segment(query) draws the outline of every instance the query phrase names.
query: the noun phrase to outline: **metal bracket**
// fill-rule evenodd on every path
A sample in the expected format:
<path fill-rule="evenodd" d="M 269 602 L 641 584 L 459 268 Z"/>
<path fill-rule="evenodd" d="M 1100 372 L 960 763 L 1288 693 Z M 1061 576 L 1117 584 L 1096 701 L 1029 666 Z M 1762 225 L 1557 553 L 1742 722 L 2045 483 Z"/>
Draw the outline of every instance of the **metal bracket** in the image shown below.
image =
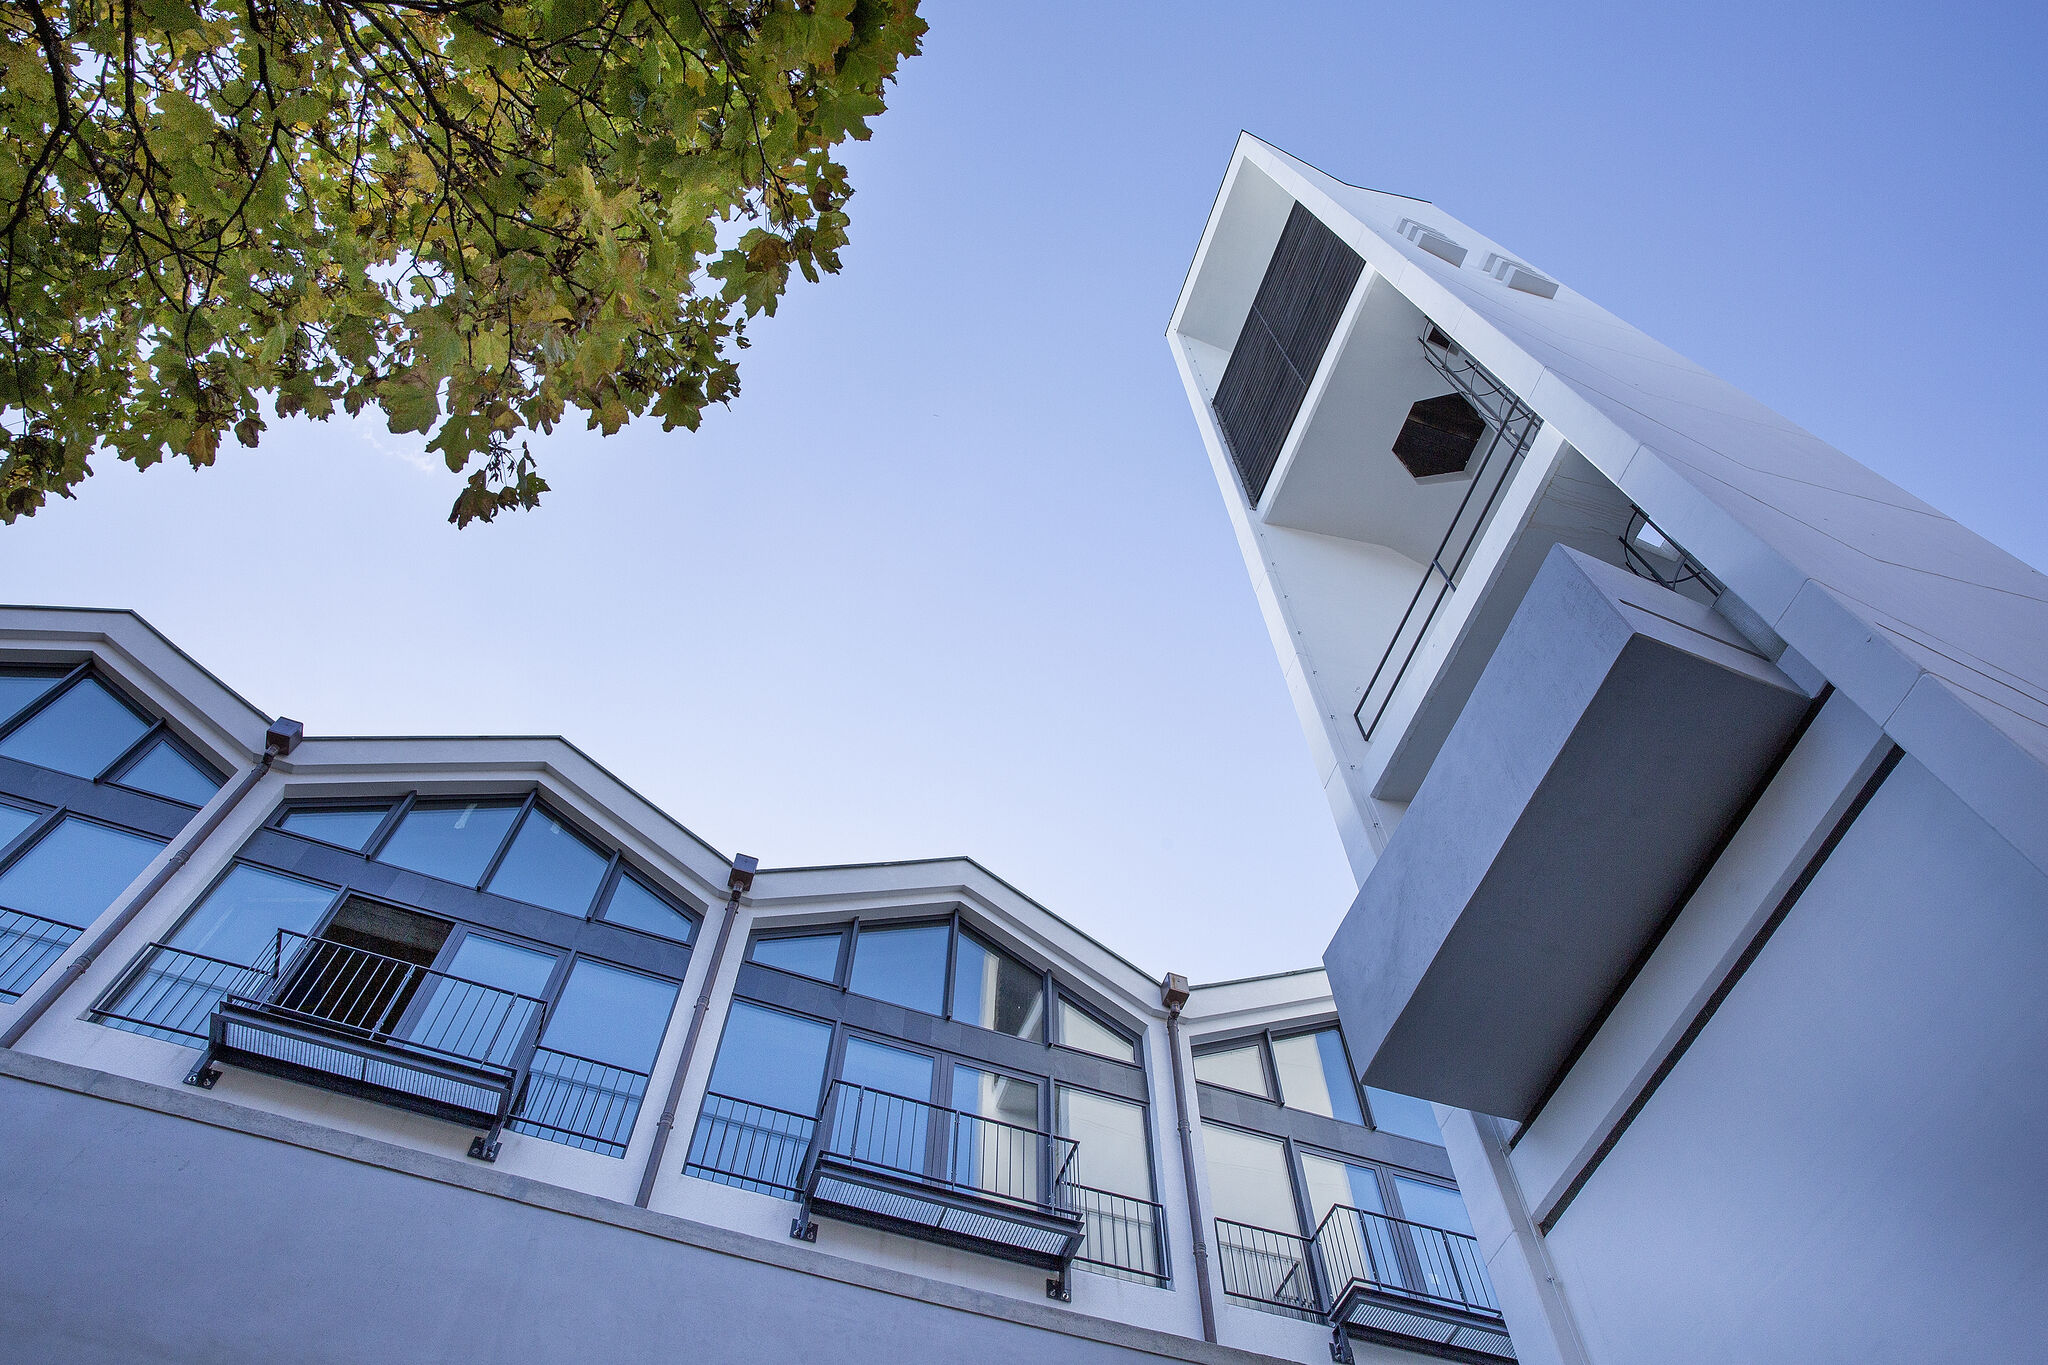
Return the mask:
<path fill-rule="evenodd" d="M 1047 1278 L 1046 1285 L 1047 1297 L 1064 1303 L 1071 1302 L 1071 1268 L 1063 1265 L 1057 1278 Z"/>
<path fill-rule="evenodd" d="M 1355 1365 L 1355 1360 L 1347 1333 L 1342 1325 L 1335 1325 L 1333 1329 L 1333 1335 L 1329 1347 L 1331 1359 L 1338 1365 Z"/>
<path fill-rule="evenodd" d="M 193 1067 L 183 1079 L 185 1084 L 204 1089 L 212 1089 L 221 1076 L 220 1070 L 212 1065 L 212 1053 L 204 1052 Z"/>
<path fill-rule="evenodd" d="M 502 1146 L 500 1139 L 501 1125 L 494 1125 L 488 1132 L 474 1137 L 468 1151 L 469 1157 L 493 1164 L 499 1155 Z"/>
<path fill-rule="evenodd" d="M 817 1239 L 818 1229 L 816 1223 L 801 1215 L 792 1220 L 790 1235 L 792 1239 L 814 1243 Z"/>

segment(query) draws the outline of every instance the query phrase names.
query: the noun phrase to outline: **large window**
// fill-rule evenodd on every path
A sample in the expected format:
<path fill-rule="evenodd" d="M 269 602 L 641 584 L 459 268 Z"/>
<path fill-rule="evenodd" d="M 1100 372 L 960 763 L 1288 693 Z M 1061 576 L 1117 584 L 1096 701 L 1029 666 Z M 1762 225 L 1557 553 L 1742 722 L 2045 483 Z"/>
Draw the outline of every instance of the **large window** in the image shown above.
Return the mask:
<path fill-rule="evenodd" d="M 204 805 L 220 787 L 224 777 L 169 732 L 168 728 L 133 705 L 84 666 L 62 673 L 45 670 L 0 670 L 0 757 L 96 782 L 109 782 L 192 806 Z"/>
<path fill-rule="evenodd" d="M 1198 1081 L 1274 1101 L 1291 1108 L 1441 1146 L 1442 1138 L 1428 1102 L 1358 1084 L 1339 1029 L 1328 1027 L 1289 1033 L 1270 1032 L 1200 1048 L 1193 1059 Z"/>
<path fill-rule="evenodd" d="M 39 819 L 34 811 L 0 804 L 0 1002 L 18 998 L 138 876 L 161 849 L 165 841 L 71 815 Z"/>
<path fill-rule="evenodd" d="M 93 1008 L 102 1023 L 201 1048 L 224 1000 L 362 1046 L 485 1071 L 499 1078 L 513 1130 L 619 1158 L 629 1146 L 687 965 L 695 918 L 638 872 L 530 797 L 405 798 L 288 805 L 244 845 L 238 860 L 162 942 L 150 946 Z"/>

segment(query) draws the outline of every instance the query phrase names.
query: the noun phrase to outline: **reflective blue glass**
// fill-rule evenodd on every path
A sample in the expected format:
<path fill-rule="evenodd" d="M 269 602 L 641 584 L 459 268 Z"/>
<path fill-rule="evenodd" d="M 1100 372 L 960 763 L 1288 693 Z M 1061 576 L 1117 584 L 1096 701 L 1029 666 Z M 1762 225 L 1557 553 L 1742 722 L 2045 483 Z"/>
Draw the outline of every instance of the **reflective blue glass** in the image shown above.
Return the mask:
<path fill-rule="evenodd" d="M 754 962 L 828 982 L 835 981 L 842 934 L 835 933 L 760 939 L 753 946 L 750 956 Z"/>
<path fill-rule="evenodd" d="M 178 948 L 231 962 L 253 964 L 270 947 L 278 929 L 309 934 L 335 896 L 333 888 L 263 869 L 237 864 L 168 940 Z"/>
<path fill-rule="evenodd" d="M 580 917 L 586 914 L 603 880 L 609 859 L 537 805 L 521 824 L 488 889 L 497 894 Z"/>
<path fill-rule="evenodd" d="M 289 811 L 280 823 L 280 828 L 291 833 L 321 840 L 359 853 L 388 813 L 388 804 L 370 807 L 330 808 L 308 808 Z"/>
<path fill-rule="evenodd" d="M 0 804 L 0 849 L 4 847 L 31 827 L 39 817 L 35 813 L 11 806 Z"/>
<path fill-rule="evenodd" d="M 1368 1087 L 1367 1092 L 1374 1126 L 1381 1130 L 1441 1146 L 1443 1139 L 1430 1102 L 1376 1088 Z"/>
<path fill-rule="evenodd" d="M 482 1055 L 501 1065 L 514 1060 L 540 1006 L 516 997 L 542 998 L 557 961 L 554 955 L 471 933 L 464 938 L 448 964 L 445 976 L 430 978 L 407 1035 L 416 1041 L 460 1055 Z M 467 983 L 478 983 L 511 995 L 480 992 Z"/>
<path fill-rule="evenodd" d="M 802 1114 L 816 1115 L 833 1031 L 828 1024 L 742 1001 L 733 1001 L 709 1086 L 711 1091 L 744 1101 Z"/>
<path fill-rule="evenodd" d="M 848 987 L 858 993 L 933 1014 L 942 1014 L 950 926 L 941 924 L 907 928 L 859 930 Z"/>
<path fill-rule="evenodd" d="M 0 755 L 86 778 L 96 778 L 150 727 L 145 720 L 93 678 L 82 678 L 0 742 Z"/>
<path fill-rule="evenodd" d="M 546 1047 L 610 1065 L 644 1073 L 651 1070 L 678 993 L 677 984 L 585 959 L 577 960 L 550 1016 L 543 1042 Z"/>
<path fill-rule="evenodd" d="M 0 725 L 3 725 L 45 692 L 58 681 L 58 675 L 42 674 L 0 673 Z"/>
<path fill-rule="evenodd" d="M 202 807 L 221 786 L 221 779 L 192 761 L 167 739 L 159 739 L 117 779 L 121 785 Z"/>
<path fill-rule="evenodd" d="M 630 876 L 622 876 L 613 891 L 602 916 L 605 921 L 668 937 L 687 944 L 692 941 L 693 925 L 689 918 Z"/>
<path fill-rule="evenodd" d="M 128 887 L 163 846 L 164 841 L 94 823 L 75 817 L 66 817 L 0 874 L 0 906 L 81 927 L 90 924 Z"/>
<path fill-rule="evenodd" d="M 477 802 L 453 804 L 420 804 L 411 809 L 376 856 L 380 861 L 472 887 L 477 885 L 518 812 L 520 802 Z"/>
<path fill-rule="evenodd" d="M 963 933 L 956 945 L 952 1010 L 955 1019 L 999 1032 L 1036 1041 L 1044 1035 L 1044 977 L 1008 955 Z"/>

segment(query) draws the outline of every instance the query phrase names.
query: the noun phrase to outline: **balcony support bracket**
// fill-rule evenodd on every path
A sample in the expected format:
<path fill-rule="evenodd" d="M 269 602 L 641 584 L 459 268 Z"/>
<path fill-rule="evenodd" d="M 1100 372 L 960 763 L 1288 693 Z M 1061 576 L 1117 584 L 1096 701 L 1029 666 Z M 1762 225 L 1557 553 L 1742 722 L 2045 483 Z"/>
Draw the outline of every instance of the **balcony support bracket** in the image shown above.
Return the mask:
<path fill-rule="evenodd" d="M 1355 1357 L 1350 1344 L 1349 1335 L 1341 1323 L 1333 1326 L 1329 1350 L 1332 1361 L 1337 1365 L 1355 1365 Z"/>
<path fill-rule="evenodd" d="M 204 1089 L 212 1089 L 221 1076 L 219 1068 L 213 1065 L 213 1054 L 210 1048 L 205 1050 L 183 1080 L 185 1084 Z"/>
<path fill-rule="evenodd" d="M 792 1221 L 790 1235 L 792 1239 L 813 1243 L 817 1240 L 818 1231 L 817 1224 L 808 1217 L 808 1208 Z"/>
<path fill-rule="evenodd" d="M 1071 1303 L 1071 1265 L 1062 1265 L 1057 1275 L 1046 1280 L 1046 1297 L 1064 1303 Z"/>
<path fill-rule="evenodd" d="M 502 1125 L 495 1124 L 485 1133 L 479 1134 L 473 1138 L 467 1153 L 471 1158 L 494 1164 L 500 1154 Z"/>

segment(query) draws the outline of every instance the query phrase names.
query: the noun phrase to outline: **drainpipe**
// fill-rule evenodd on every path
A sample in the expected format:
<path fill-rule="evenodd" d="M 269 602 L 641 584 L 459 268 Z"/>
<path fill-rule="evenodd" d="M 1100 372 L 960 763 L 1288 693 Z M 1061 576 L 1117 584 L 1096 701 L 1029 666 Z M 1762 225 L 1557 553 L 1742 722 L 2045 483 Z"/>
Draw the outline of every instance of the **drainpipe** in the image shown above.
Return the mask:
<path fill-rule="evenodd" d="M 1200 1207 L 1188 1103 L 1181 1063 L 1179 1019 L 1190 993 L 1186 977 L 1170 973 L 1161 982 L 1162 1000 L 1167 1012 L 1171 1077 L 1179 1132 L 1179 1142 L 1195 1264 L 1195 1276 L 1205 1342 L 1214 1343 L 1218 1341 L 1215 1312 L 1210 1281 L 1207 1242 Z"/>
<path fill-rule="evenodd" d="M 636 1207 L 647 1208 L 676 1117 L 680 1100 L 728 946 L 740 899 L 752 886 L 759 859 L 741 854 L 735 855 L 728 880 L 729 895 L 682 1048 L 635 1199 Z"/>
<path fill-rule="evenodd" d="M 22 1006 L 4 1033 L 0 1033 L 0 1047 L 11 1048 L 83 974 L 106 946 L 129 925 L 250 792 L 278 758 L 292 753 L 304 735 L 300 722 L 280 717 L 267 728 L 264 753 L 258 765 L 246 771 L 224 798 L 217 798 L 209 814 L 180 838 L 177 849 L 124 908 L 90 935 L 81 950 L 53 982 Z"/>

